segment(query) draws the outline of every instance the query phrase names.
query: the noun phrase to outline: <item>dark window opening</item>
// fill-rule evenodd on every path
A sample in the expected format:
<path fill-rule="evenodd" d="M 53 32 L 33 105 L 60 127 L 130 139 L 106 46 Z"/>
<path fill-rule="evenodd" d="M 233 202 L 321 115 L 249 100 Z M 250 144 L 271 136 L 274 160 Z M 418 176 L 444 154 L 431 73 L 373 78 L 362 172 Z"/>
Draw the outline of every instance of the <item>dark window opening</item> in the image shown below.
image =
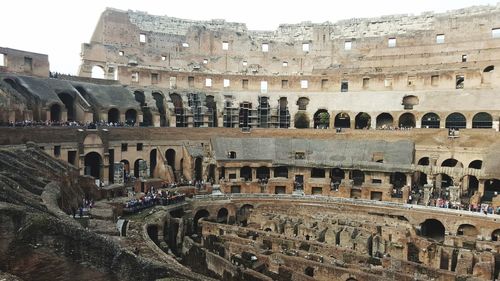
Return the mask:
<path fill-rule="evenodd" d="M 463 89 L 464 87 L 464 80 L 465 80 L 463 75 L 457 75 L 456 78 L 456 89 Z"/>
<path fill-rule="evenodd" d="M 121 146 L 121 150 L 122 152 L 126 152 L 128 149 L 128 144 L 126 143 L 122 143 Z"/>
<path fill-rule="evenodd" d="M 138 151 L 142 151 L 143 149 L 143 143 L 137 143 L 136 146 L 136 150 Z"/>
<path fill-rule="evenodd" d="M 341 84 L 341 92 L 348 92 L 348 81 L 342 81 Z"/>
<path fill-rule="evenodd" d="M 61 147 L 60 145 L 56 145 L 55 147 L 54 145 L 54 156 L 56 157 L 60 157 L 61 153 Z"/>

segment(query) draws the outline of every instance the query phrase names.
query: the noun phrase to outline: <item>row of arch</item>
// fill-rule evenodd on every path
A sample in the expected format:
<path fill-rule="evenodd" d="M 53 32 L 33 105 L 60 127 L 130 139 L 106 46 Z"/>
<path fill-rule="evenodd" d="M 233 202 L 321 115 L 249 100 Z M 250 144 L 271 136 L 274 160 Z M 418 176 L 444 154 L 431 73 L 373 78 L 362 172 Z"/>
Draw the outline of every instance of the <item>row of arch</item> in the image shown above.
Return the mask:
<path fill-rule="evenodd" d="M 446 229 L 444 225 L 440 220 L 436 219 L 427 219 L 422 223 L 420 225 L 420 235 L 437 241 L 439 242 L 443 242 L 445 237 Z M 455 232 L 457 236 L 466 236 L 471 238 L 476 239 L 480 233 L 476 226 L 468 223 L 464 223 L 459 225 Z M 500 241 L 500 228 L 492 231 L 490 237 L 492 241 Z"/>
<path fill-rule="evenodd" d="M 448 159 L 443 160 L 440 165 L 442 167 L 450 167 L 465 168 L 464 164 L 456 159 L 452 158 L 448 158 Z M 477 160 L 472 160 L 467 167 L 467 168 L 480 169 L 482 168 L 483 162 L 484 161 L 480 160 L 476 159 Z M 427 157 L 423 157 L 418 160 L 417 164 L 423 166 L 429 166 L 430 164 L 430 157 L 425 156 Z"/>
<path fill-rule="evenodd" d="M 466 128 L 467 120 L 465 116 L 457 111 L 448 115 L 445 120 L 445 128 L 455 128 L 457 129 Z M 472 128 L 493 128 L 493 118 L 490 113 L 480 112 L 473 116 L 472 121 Z M 423 115 L 421 119 L 421 128 L 441 128 L 441 118 L 437 113 L 430 112 Z M 330 125 L 330 115 L 326 109 L 319 109 L 314 115 L 314 128 L 328 128 Z M 349 114 L 345 112 L 341 112 L 335 116 L 333 124 L 334 128 L 351 128 L 351 118 Z M 397 126 L 401 128 L 414 128 L 417 126 L 415 115 L 407 112 L 401 115 L 398 121 Z M 389 113 L 383 112 L 376 117 L 376 128 L 382 128 L 394 126 L 394 117 Z M 371 127 L 371 117 L 368 113 L 362 112 L 355 116 L 355 123 L 354 127 L 357 129 L 362 129 Z M 300 112 L 295 115 L 295 124 L 296 128 L 309 128 L 309 120 L 306 114 Z"/>

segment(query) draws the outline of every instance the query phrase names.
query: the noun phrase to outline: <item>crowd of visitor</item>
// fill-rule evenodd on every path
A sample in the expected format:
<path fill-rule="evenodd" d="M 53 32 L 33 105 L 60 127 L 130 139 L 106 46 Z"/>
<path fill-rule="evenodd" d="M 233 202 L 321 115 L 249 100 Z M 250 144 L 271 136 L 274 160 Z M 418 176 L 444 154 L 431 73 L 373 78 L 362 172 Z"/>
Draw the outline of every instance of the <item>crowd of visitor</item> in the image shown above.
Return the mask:
<path fill-rule="evenodd" d="M 144 195 L 139 198 L 134 198 L 128 201 L 124 205 L 124 213 L 134 213 L 153 206 L 157 205 L 161 205 L 165 206 L 185 201 L 185 194 L 182 194 L 175 191 L 163 190 L 157 190 L 151 187 L 151 190 Z"/>
<path fill-rule="evenodd" d="M 84 123 L 76 121 L 40 121 L 28 120 L 24 120 L 20 121 L 13 122 L 11 121 L 7 123 L 0 123 L 0 126 L 17 127 L 74 127 L 90 129 L 96 129 L 99 127 L 133 127 L 136 123 L 132 121 L 122 122 L 107 122 L 102 120 L 97 122 L 88 122 Z"/>

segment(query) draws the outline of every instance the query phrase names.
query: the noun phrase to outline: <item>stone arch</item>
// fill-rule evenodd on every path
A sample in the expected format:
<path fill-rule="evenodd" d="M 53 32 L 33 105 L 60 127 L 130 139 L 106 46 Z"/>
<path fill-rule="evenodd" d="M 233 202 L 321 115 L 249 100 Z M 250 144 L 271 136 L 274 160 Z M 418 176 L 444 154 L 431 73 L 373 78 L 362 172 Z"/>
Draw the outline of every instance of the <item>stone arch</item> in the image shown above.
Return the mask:
<path fill-rule="evenodd" d="M 468 168 L 481 169 L 482 167 L 483 161 L 481 160 L 474 160 L 469 163 Z"/>
<path fill-rule="evenodd" d="M 497 229 L 493 231 L 491 236 L 491 240 L 494 241 L 500 241 L 500 229 Z"/>
<path fill-rule="evenodd" d="M 102 157 L 99 153 L 95 152 L 90 152 L 85 155 L 84 160 L 84 174 L 92 176 L 97 179 L 101 179 L 102 173 L 103 162 Z"/>
<path fill-rule="evenodd" d="M 288 108 L 288 102 L 286 97 L 280 97 L 279 101 L 278 102 L 278 114 L 279 128 L 289 128 L 290 126 L 290 114 Z"/>
<path fill-rule="evenodd" d="M 335 116 L 334 125 L 335 128 L 350 128 L 350 118 L 349 114 L 345 113 L 346 112 L 341 112 Z"/>
<path fill-rule="evenodd" d="M 355 129 L 366 129 L 371 127 L 371 116 L 368 114 L 364 112 L 361 112 L 357 114 L 355 118 Z"/>
<path fill-rule="evenodd" d="M 124 164 L 123 172 L 124 174 L 123 176 L 125 180 L 127 178 L 126 175 L 130 175 L 130 162 L 128 160 L 124 159 L 120 160 L 120 162 Z"/>
<path fill-rule="evenodd" d="M 143 120 L 142 124 L 139 125 L 143 126 L 151 126 L 153 121 L 151 112 L 146 102 L 146 99 L 143 91 L 136 91 L 135 90 L 134 95 L 135 100 L 139 103 L 142 109 L 143 116 Z"/>
<path fill-rule="evenodd" d="M 309 99 L 305 97 L 300 97 L 297 101 L 298 110 L 307 110 L 307 106 L 309 103 Z"/>
<path fill-rule="evenodd" d="M 239 209 L 238 214 L 238 220 L 242 226 L 246 227 L 248 223 L 248 219 L 250 216 L 254 208 L 254 206 L 250 204 L 245 204 Z"/>
<path fill-rule="evenodd" d="M 128 109 L 125 113 L 125 120 L 127 125 L 134 126 L 136 124 L 137 118 L 137 111 L 134 109 Z"/>
<path fill-rule="evenodd" d="M 486 73 L 493 72 L 495 68 L 493 65 L 489 65 L 491 66 L 486 66 L 488 67 L 484 68 L 483 72 Z"/>
<path fill-rule="evenodd" d="M 316 111 L 314 115 L 314 128 L 321 129 L 325 129 L 329 128 L 330 119 L 330 115 L 326 109 L 320 109 Z"/>
<path fill-rule="evenodd" d="M 285 166 L 279 166 L 274 168 L 274 177 L 279 177 L 288 178 L 288 168 Z"/>
<path fill-rule="evenodd" d="M 376 119 L 376 128 L 378 129 L 383 128 L 381 129 L 392 127 L 394 122 L 393 116 L 390 114 L 385 112 L 380 114 L 379 114 Z"/>
<path fill-rule="evenodd" d="M 445 233 L 445 228 L 442 222 L 436 219 L 427 219 L 422 223 L 420 225 L 420 235 L 423 237 L 429 238 L 435 240 L 439 242 L 443 242 L 444 241 Z"/>
<path fill-rule="evenodd" d="M 452 167 L 463 168 L 463 164 L 459 161 L 456 159 L 452 158 L 448 158 L 441 163 L 441 167 Z"/>
<path fill-rule="evenodd" d="M 421 128 L 440 128 L 440 118 L 438 114 L 431 112 L 430 112 L 423 115 L 421 121 Z"/>
<path fill-rule="evenodd" d="M 100 79 L 105 79 L 105 68 L 100 65 L 94 65 L 91 70 L 91 78 Z"/>
<path fill-rule="evenodd" d="M 451 129 L 451 128 L 455 129 L 459 129 L 466 128 L 466 118 L 463 114 L 456 112 L 449 114 L 446 119 L 445 128 L 447 128 Z"/>
<path fill-rule="evenodd" d="M 481 83 L 485 84 L 489 84 L 491 83 L 492 75 L 494 71 L 495 67 L 493 65 L 489 65 L 483 69 Z"/>
<path fill-rule="evenodd" d="M 417 165 L 425 166 L 429 166 L 430 164 L 430 158 L 428 157 L 423 157 L 419 159 L 417 163 Z"/>
<path fill-rule="evenodd" d="M 59 99 L 61 100 L 65 107 L 67 112 L 67 120 L 70 121 L 76 121 L 75 106 L 75 104 L 74 97 L 67 93 L 63 92 L 58 94 Z"/>
<path fill-rule="evenodd" d="M 492 115 L 486 112 L 479 112 L 473 116 L 472 124 L 472 128 L 478 128 L 491 129 L 493 126 L 493 120 Z"/>
<path fill-rule="evenodd" d="M 416 124 L 415 116 L 411 113 L 407 113 L 409 112 L 403 114 L 399 117 L 399 121 L 398 123 L 400 128 L 415 128 Z"/>
<path fill-rule="evenodd" d="M 61 117 L 62 113 L 61 107 L 59 104 L 55 103 L 50 106 L 50 121 L 59 122 L 61 121 Z"/>
<path fill-rule="evenodd" d="M 134 177 L 139 178 L 140 176 L 140 161 L 142 161 L 144 160 L 139 158 L 134 161 Z"/>
<path fill-rule="evenodd" d="M 258 167 L 256 171 L 256 176 L 257 178 L 262 180 L 263 179 L 269 179 L 270 177 L 270 170 L 269 168 L 265 166 L 260 166 L 262 167 Z"/>
<path fill-rule="evenodd" d="M 297 112 L 295 115 L 294 120 L 295 128 L 301 129 L 308 128 L 309 128 L 310 124 L 310 121 L 308 116 L 307 113 L 303 112 Z"/>
<path fill-rule="evenodd" d="M 172 167 L 172 170 L 175 171 L 175 164 L 176 156 L 176 152 L 175 150 L 170 148 L 165 153 L 165 157 L 167 161 L 167 164 Z"/>
<path fill-rule="evenodd" d="M 180 95 L 176 93 L 171 93 L 169 96 L 173 105 L 174 105 L 174 112 L 176 119 L 176 127 L 187 127 L 187 124 L 185 116 L 185 110 L 183 101 Z"/>
<path fill-rule="evenodd" d="M 117 123 L 120 121 L 120 111 L 116 108 L 110 108 L 107 114 L 107 120 L 108 122 Z"/>
<path fill-rule="evenodd" d="M 201 234 L 201 228 L 199 228 L 199 220 L 203 218 L 209 218 L 210 216 L 210 212 L 205 209 L 199 209 L 195 214 L 195 215 L 193 218 L 193 229 L 196 233 Z"/>
<path fill-rule="evenodd" d="M 159 114 L 160 114 L 160 126 L 163 127 L 167 126 L 167 121 L 165 103 L 165 99 L 164 95 L 158 92 L 154 92 L 153 91 L 152 96 L 155 101 L 155 104 Z"/>
<path fill-rule="evenodd" d="M 436 187 L 439 191 L 440 188 L 441 190 L 447 187 L 452 186 L 454 185 L 454 181 L 453 178 L 446 174 L 442 173 L 436 175 Z"/>
<path fill-rule="evenodd" d="M 478 229 L 473 225 L 471 224 L 462 224 L 458 227 L 457 231 L 457 235 L 461 236 L 476 237 L 479 233 Z"/>
<path fill-rule="evenodd" d="M 198 181 L 200 181 L 202 178 L 202 174 L 203 174 L 202 170 L 203 168 L 202 161 L 203 163 L 202 157 L 197 157 L 195 158 L 194 173 L 194 179 Z"/>
<path fill-rule="evenodd" d="M 217 223 L 226 223 L 228 222 L 229 212 L 227 208 L 223 207 L 224 208 L 220 208 L 217 213 Z"/>
<path fill-rule="evenodd" d="M 240 178 L 244 178 L 245 181 L 252 181 L 252 170 L 249 166 L 245 166 L 240 169 Z"/>
<path fill-rule="evenodd" d="M 465 180 L 466 177 L 467 181 L 467 190 L 463 191 L 462 190 L 462 195 L 464 195 L 468 197 L 469 198 L 477 192 L 479 187 L 479 181 L 476 176 L 468 175 L 466 176 L 464 176 L 462 180 Z"/>

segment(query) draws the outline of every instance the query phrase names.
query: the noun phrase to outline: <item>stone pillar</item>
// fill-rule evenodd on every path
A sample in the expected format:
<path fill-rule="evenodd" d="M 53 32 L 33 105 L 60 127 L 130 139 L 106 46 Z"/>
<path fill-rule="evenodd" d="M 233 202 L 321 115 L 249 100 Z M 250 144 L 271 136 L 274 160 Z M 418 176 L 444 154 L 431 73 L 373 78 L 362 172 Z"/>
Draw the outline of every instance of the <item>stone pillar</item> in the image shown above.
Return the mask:
<path fill-rule="evenodd" d="M 325 178 L 328 178 L 326 179 L 330 178 L 330 171 L 332 170 L 328 169 L 325 169 Z"/>
<path fill-rule="evenodd" d="M 67 116 L 67 111 L 65 110 L 63 111 L 61 111 L 60 121 L 63 122 L 64 122 L 68 121 Z"/>
<path fill-rule="evenodd" d="M 253 180 L 257 178 L 256 168 L 251 167 L 253 168 L 251 168 L 252 180 Z"/>
<path fill-rule="evenodd" d="M 419 117 L 415 116 L 415 128 L 421 128 L 421 117 Z"/>
<path fill-rule="evenodd" d="M 154 114 L 152 119 L 153 123 L 154 128 L 155 127 L 159 127 L 161 126 L 160 115 L 156 114 L 155 115 Z"/>
<path fill-rule="evenodd" d="M 484 179 L 480 179 L 482 180 L 479 180 L 478 188 L 478 192 L 480 196 L 484 195 L 485 184 L 485 180 Z"/>
<path fill-rule="evenodd" d="M 120 113 L 119 120 L 119 122 L 124 123 L 126 122 L 125 113 Z"/>
<path fill-rule="evenodd" d="M 354 116 L 350 118 L 350 129 L 355 129 L 355 116 Z"/>
<path fill-rule="evenodd" d="M 270 176 L 270 178 L 274 178 L 274 168 L 270 168 L 269 170 L 270 174 L 269 178 Z"/>
<path fill-rule="evenodd" d="M 371 123 L 370 128 L 372 129 L 376 129 L 376 116 L 371 118 Z"/>
<path fill-rule="evenodd" d="M 410 185 L 410 189 L 411 191 L 411 187 L 413 186 L 412 180 L 413 178 L 411 172 L 410 174 L 406 174 L 406 182 L 409 187 Z"/>
<path fill-rule="evenodd" d="M 499 131 L 499 127 L 500 123 L 498 120 L 494 120 L 492 123 L 492 128 L 496 130 L 494 131 Z"/>
<path fill-rule="evenodd" d="M 50 109 L 45 112 L 45 116 L 44 120 L 47 121 L 51 120 L 51 114 Z"/>
<path fill-rule="evenodd" d="M 468 129 L 472 128 L 472 116 L 471 118 L 467 118 L 466 121 L 466 128 Z"/>
<path fill-rule="evenodd" d="M 142 123 L 144 119 L 144 118 L 143 114 L 139 114 L 137 115 L 137 119 L 135 125 L 136 126 L 140 126 L 140 123 Z"/>

